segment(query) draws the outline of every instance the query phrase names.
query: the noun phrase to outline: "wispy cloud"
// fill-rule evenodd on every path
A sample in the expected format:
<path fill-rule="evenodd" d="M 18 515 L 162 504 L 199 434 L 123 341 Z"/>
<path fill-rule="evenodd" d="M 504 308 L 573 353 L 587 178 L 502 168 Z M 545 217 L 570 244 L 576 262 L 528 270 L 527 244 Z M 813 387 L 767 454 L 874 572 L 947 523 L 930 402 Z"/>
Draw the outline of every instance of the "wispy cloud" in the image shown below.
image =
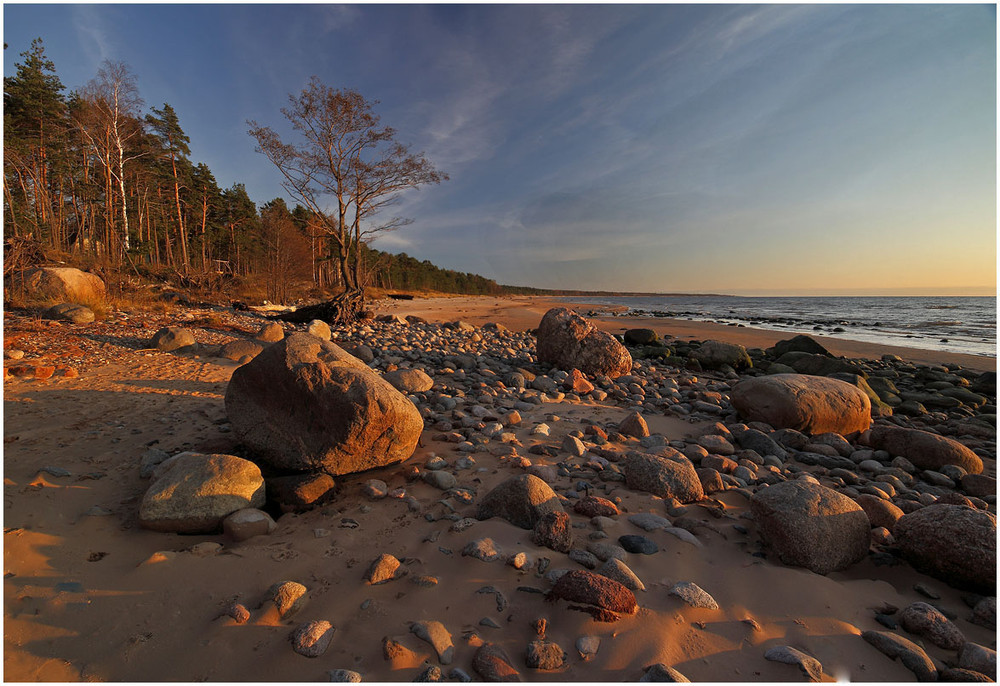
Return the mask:
<path fill-rule="evenodd" d="M 89 5 L 72 5 L 77 38 L 81 47 L 95 65 L 113 57 L 114 53 L 112 41 L 104 24 L 104 12 L 98 11 L 97 7 Z"/>

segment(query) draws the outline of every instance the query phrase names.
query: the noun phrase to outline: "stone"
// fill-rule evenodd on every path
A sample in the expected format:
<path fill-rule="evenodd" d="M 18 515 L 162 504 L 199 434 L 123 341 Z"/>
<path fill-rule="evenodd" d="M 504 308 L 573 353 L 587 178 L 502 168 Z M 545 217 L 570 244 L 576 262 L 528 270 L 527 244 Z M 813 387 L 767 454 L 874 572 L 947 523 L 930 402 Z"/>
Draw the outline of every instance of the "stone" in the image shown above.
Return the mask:
<path fill-rule="evenodd" d="M 256 536 L 271 534 L 277 526 L 269 514 L 261 510 L 253 508 L 245 508 L 236 511 L 226 517 L 222 523 L 224 533 L 235 541 L 243 541 Z"/>
<path fill-rule="evenodd" d="M 566 653 L 559 645 L 553 642 L 542 640 L 537 640 L 529 643 L 526 653 L 526 665 L 530 668 L 544 670 L 553 670 L 561 668 L 564 664 L 566 659 Z"/>
<path fill-rule="evenodd" d="M 462 550 L 462 556 L 468 556 L 486 562 L 493 562 L 503 558 L 502 549 L 489 536 L 469 542 Z"/>
<path fill-rule="evenodd" d="M 211 533 L 218 530 L 227 516 L 240 509 L 263 506 L 265 499 L 265 485 L 259 469 L 254 463 L 231 455 L 183 452 L 161 463 L 154 472 L 153 479 L 142 500 L 139 510 L 139 522 L 142 527 L 158 531 L 181 533 Z"/>
<path fill-rule="evenodd" d="M 531 530 L 542 516 L 549 512 L 562 512 L 563 508 L 554 491 L 542 480 L 530 474 L 525 474 L 507 478 L 483 497 L 478 506 L 476 516 L 480 521 L 498 516 L 523 529 Z"/>
<path fill-rule="evenodd" d="M 379 585 L 396 579 L 399 575 L 401 563 L 396 557 L 390 554 L 383 553 L 371 563 L 364 577 L 365 581 L 370 585 Z"/>
<path fill-rule="evenodd" d="M 628 517 L 628 521 L 638 527 L 646 531 L 651 531 L 667 529 L 673 526 L 671 521 L 658 515 L 651 513 L 636 513 Z"/>
<path fill-rule="evenodd" d="M 306 331 L 307 333 L 325 341 L 330 341 L 332 333 L 329 324 L 319 319 L 315 319 L 308 323 Z"/>
<path fill-rule="evenodd" d="M 715 610 L 720 608 L 718 604 L 713 597 L 698 586 L 692 582 L 678 582 L 669 589 L 668 594 L 679 598 L 692 607 Z"/>
<path fill-rule="evenodd" d="M 304 512 L 327 503 L 331 501 L 335 494 L 336 483 L 329 475 L 321 473 L 313 473 L 269 478 L 267 484 L 271 499 L 279 504 L 283 512 Z"/>
<path fill-rule="evenodd" d="M 969 621 L 972 623 L 992 629 L 996 628 L 996 597 L 985 597 L 973 606 L 973 614 Z"/>
<path fill-rule="evenodd" d="M 43 317 L 47 319 L 68 321 L 74 324 L 83 324 L 95 322 L 95 315 L 92 309 L 85 306 L 71 303 L 63 303 L 52 306 L 43 312 Z"/>
<path fill-rule="evenodd" d="M 440 664 L 445 665 L 451 664 L 454 658 L 455 649 L 451 635 L 440 621 L 418 621 L 410 625 L 410 631 L 422 640 L 430 644 L 437 654 Z"/>
<path fill-rule="evenodd" d="M 662 663 L 656 663 L 647 667 L 643 675 L 638 681 L 641 682 L 663 682 L 688 683 L 691 681 L 677 670 Z"/>
<path fill-rule="evenodd" d="M 457 478 L 449 472 L 439 470 L 423 471 L 422 478 L 424 482 L 440 490 L 448 490 L 457 486 Z"/>
<path fill-rule="evenodd" d="M 809 434 L 833 432 L 845 435 L 867 430 L 871 423 L 871 406 L 867 395 L 859 389 L 843 381 L 799 374 L 779 374 L 762 377 L 743 378 L 731 390 L 731 402 L 745 420 L 763 422 L 777 428 L 793 429 Z"/>
<path fill-rule="evenodd" d="M 283 340 L 285 336 L 284 330 L 281 325 L 276 322 L 271 322 L 264 325 L 258 332 L 255 337 L 256 340 L 268 343 L 274 343 Z"/>
<path fill-rule="evenodd" d="M 854 499 L 862 508 L 868 517 L 872 527 L 884 527 L 891 532 L 899 519 L 904 513 L 900 508 L 889 501 L 873 495 L 862 494 Z"/>
<path fill-rule="evenodd" d="M 303 608 L 307 601 L 307 588 L 302 584 L 291 581 L 284 581 L 272 585 L 265 594 L 265 599 L 263 604 L 272 603 L 281 619 L 287 619 Z"/>
<path fill-rule="evenodd" d="M 155 333 L 150 342 L 152 347 L 164 352 L 169 352 L 195 345 L 196 341 L 192 332 L 188 329 L 180 327 L 165 327 L 160 329 Z"/>
<path fill-rule="evenodd" d="M 258 342 L 247 339 L 236 339 L 225 344 L 220 348 L 219 357 L 235 361 L 240 361 L 246 358 L 254 358 L 264 350 L 264 346 Z"/>
<path fill-rule="evenodd" d="M 649 436 L 650 434 L 646 421 L 639 413 L 633 412 L 625 417 L 618 425 L 618 430 L 621 434 L 638 438 L 644 438 Z"/>
<path fill-rule="evenodd" d="M 596 573 L 618 582 L 633 592 L 638 591 L 645 591 L 646 589 L 644 584 L 625 562 L 615 557 L 611 557 L 606 560 L 602 566 L 596 569 Z"/>
<path fill-rule="evenodd" d="M 587 604 L 614 614 L 616 619 L 618 614 L 634 614 L 638 608 L 633 592 L 620 583 L 595 573 L 583 570 L 572 570 L 562 575 L 551 589 L 549 596 L 552 599 Z"/>
<path fill-rule="evenodd" d="M 645 536 L 632 534 L 619 536 L 618 541 L 621 546 L 626 552 L 631 553 L 647 555 L 652 555 L 659 552 L 659 546 L 653 541 Z"/>
<path fill-rule="evenodd" d="M 959 668 L 971 670 L 985 675 L 995 682 L 997 669 L 997 656 L 996 651 L 972 642 L 966 642 L 961 647 L 958 654 L 958 664 Z"/>
<path fill-rule="evenodd" d="M 708 468 L 697 468 L 696 472 L 702 487 L 703 492 L 708 495 L 725 490 L 725 484 L 719 471 Z"/>
<path fill-rule="evenodd" d="M 861 635 L 864 640 L 884 654 L 894 660 L 898 658 L 906 668 L 913 672 L 919 681 L 936 681 L 938 676 L 937 668 L 924 650 L 914 643 L 892 632 L 864 631 Z"/>
<path fill-rule="evenodd" d="M 521 682 L 520 674 L 514 667 L 511 659 L 500 645 L 490 643 L 485 643 L 478 648 L 472 660 L 472 668 L 484 681 L 493 682 Z"/>
<path fill-rule="evenodd" d="M 598 375 L 614 378 L 631 372 L 632 359 L 627 349 L 611 335 L 598 329 L 573 311 L 561 307 L 551 309 L 544 315 L 537 330 L 537 354 L 540 362 L 547 362 L 561 369 L 576 368 L 589 376 Z"/>
<path fill-rule="evenodd" d="M 854 363 L 845 359 L 830 357 L 824 355 L 793 352 L 787 353 L 776 360 L 777 363 L 789 366 L 800 374 L 811 375 L 823 377 L 838 373 L 856 374 L 864 377 L 868 375 Z"/>
<path fill-rule="evenodd" d="M 735 344 L 712 340 L 707 340 L 702 343 L 700 347 L 691 353 L 691 357 L 698 361 L 704 369 L 719 369 L 725 366 L 738 370 L 752 367 L 752 362 L 744 346 Z"/>
<path fill-rule="evenodd" d="M 356 671 L 344 669 L 335 669 L 328 672 L 329 681 L 332 682 L 355 683 L 362 683 L 362 675 Z"/>
<path fill-rule="evenodd" d="M 982 460 L 968 448 L 956 441 L 947 437 L 915 429 L 891 426 L 877 426 L 872 428 L 867 437 L 867 442 L 873 449 L 886 451 L 892 456 L 903 456 L 919 469 L 926 470 L 939 470 L 944 465 L 958 465 L 970 474 L 980 474 L 983 470 Z"/>
<path fill-rule="evenodd" d="M 924 507 L 903 516 L 897 521 L 893 533 L 903 558 L 918 570 L 956 587 L 994 595 L 996 587 L 996 516 L 989 512 L 973 509 L 962 505 L 936 504 Z"/>
<path fill-rule="evenodd" d="M 306 657 L 315 658 L 319 657 L 328 649 L 336 630 L 327 620 L 317 620 L 304 623 L 298 626 L 292 633 L 290 638 L 295 652 Z"/>
<path fill-rule="evenodd" d="M 784 645 L 773 647 L 766 652 L 764 656 L 767 660 L 780 662 L 787 664 L 797 665 L 810 682 L 818 682 L 822 680 L 823 669 L 821 663 L 816 659 L 790 646 Z"/>
<path fill-rule="evenodd" d="M 629 329 L 624 332 L 623 338 L 626 345 L 636 346 L 643 345 L 651 345 L 656 343 L 659 337 L 654 330 L 646 328 L 637 328 L 633 329 Z"/>
<path fill-rule="evenodd" d="M 432 388 L 434 383 L 433 379 L 420 369 L 400 369 L 383 374 L 383 378 L 395 388 L 400 391 L 407 394 L 420 393 L 428 391 Z"/>
<path fill-rule="evenodd" d="M 762 538 L 778 555 L 785 564 L 804 567 L 818 574 L 824 574 L 843 569 L 864 558 L 868 553 L 870 522 L 862 507 L 846 496 L 816 483 L 801 481 L 788 481 L 760 490 L 751 497 L 750 506 Z"/>
<path fill-rule="evenodd" d="M 25 292 L 29 293 L 35 298 L 77 303 L 87 303 L 103 301 L 106 295 L 106 287 L 102 279 L 96 275 L 73 268 L 61 267 L 41 267 L 26 274 L 23 283 Z"/>
<path fill-rule="evenodd" d="M 776 359 L 781 357 L 788 352 L 802 352 L 810 354 L 817 354 L 832 357 L 832 355 L 825 347 L 810 336 L 800 334 L 792 338 L 779 341 L 768 352 Z"/>
<path fill-rule="evenodd" d="M 170 458 L 169 453 L 155 448 L 148 448 L 140 459 L 140 478 L 146 479 L 151 478 L 156 468 L 163 462 Z"/>
<path fill-rule="evenodd" d="M 960 630 L 938 610 L 929 604 L 922 602 L 916 602 L 903 609 L 897 616 L 900 625 L 908 632 L 925 638 L 935 645 L 948 650 L 958 650 L 965 642 L 965 638 Z"/>
<path fill-rule="evenodd" d="M 598 652 L 600 646 L 601 640 L 599 636 L 582 636 L 575 641 L 575 646 L 582 660 L 587 661 L 591 660 Z"/>
<path fill-rule="evenodd" d="M 683 503 L 693 502 L 701 499 L 704 495 L 701 482 L 692 464 L 681 454 L 674 451 L 677 459 L 670 459 L 656 455 L 637 453 L 630 454 L 623 463 L 622 468 L 628 488 L 652 493 L 663 498 L 675 498 Z"/>
<path fill-rule="evenodd" d="M 411 457 L 423 428 L 423 419 L 415 406 L 374 371 L 335 345 L 304 333 L 296 333 L 268 348 L 253 360 L 234 371 L 226 392 L 225 405 L 234 433 L 259 457 L 275 467 L 297 471 L 324 471 L 333 476 L 358 472 L 399 462 Z"/>
<path fill-rule="evenodd" d="M 552 511 L 544 514 L 540 517 L 533 528 L 532 541 L 537 545 L 545 547 L 558 552 L 568 553 L 573 545 L 573 537 L 570 516 L 562 511 Z"/>
<path fill-rule="evenodd" d="M 617 507 L 612 501 L 596 496 L 587 496 L 575 502 L 572 510 L 577 513 L 590 518 L 597 516 L 610 517 L 618 515 L 619 511 Z"/>

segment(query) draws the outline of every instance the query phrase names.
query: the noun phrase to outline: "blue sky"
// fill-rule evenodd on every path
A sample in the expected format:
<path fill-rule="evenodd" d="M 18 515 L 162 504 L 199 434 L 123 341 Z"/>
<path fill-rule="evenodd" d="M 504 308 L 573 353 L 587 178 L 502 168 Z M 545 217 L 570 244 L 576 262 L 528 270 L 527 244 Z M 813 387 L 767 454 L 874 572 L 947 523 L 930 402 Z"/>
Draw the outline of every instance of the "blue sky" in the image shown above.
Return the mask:
<path fill-rule="evenodd" d="M 133 69 L 147 107 L 170 102 L 191 139 L 192 160 L 207 162 L 222 187 L 241 181 L 259 204 L 281 194 L 280 178 L 247 135 L 246 119 L 285 129 L 279 109 L 315 75 L 331 86 L 353 88 L 380 102 L 378 112 L 414 149 L 423 151 L 452 180 L 406 194 L 396 211 L 415 222 L 377 242 L 378 247 L 514 284 L 559 288 L 762 294 L 827 293 L 994 293 L 996 276 L 996 10 L 987 5 L 4 5 L 4 73 L 8 76 L 33 37 L 41 36 L 66 88 L 77 88 L 95 75 L 103 59 L 123 61 Z"/>

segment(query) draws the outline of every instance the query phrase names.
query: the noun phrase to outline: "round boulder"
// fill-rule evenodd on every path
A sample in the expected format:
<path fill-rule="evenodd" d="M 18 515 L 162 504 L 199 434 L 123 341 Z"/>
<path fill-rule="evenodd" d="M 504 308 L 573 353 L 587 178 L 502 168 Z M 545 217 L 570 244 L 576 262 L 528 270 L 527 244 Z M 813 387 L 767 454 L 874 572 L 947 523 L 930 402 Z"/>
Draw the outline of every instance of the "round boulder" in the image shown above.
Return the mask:
<path fill-rule="evenodd" d="M 809 434 L 836 433 L 844 435 L 867 430 L 871 423 L 871 404 L 866 394 L 855 386 L 839 380 L 800 374 L 778 374 L 744 379 L 733 387 L 730 400 L 742 417 L 748 421 L 764 422 L 778 429 L 792 429 Z"/>
<path fill-rule="evenodd" d="M 102 279 L 96 275 L 73 268 L 57 267 L 42 267 L 31 272 L 24 277 L 25 291 L 39 298 L 67 302 L 98 302 L 103 300 L 106 294 L 106 288 Z"/>
<path fill-rule="evenodd" d="M 433 386 L 433 379 L 423 371 L 418 369 L 399 369 L 394 371 L 383 374 L 383 378 L 395 388 L 404 393 L 416 393 L 429 391 Z"/>
<path fill-rule="evenodd" d="M 151 339 L 151 346 L 161 351 L 169 352 L 190 346 L 195 345 L 196 341 L 192 332 L 186 328 L 178 327 L 164 327 L 157 331 Z"/>
<path fill-rule="evenodd" d="M 821 485 L 803 481 L 788 481 L 764 489 L 754 494 L 750 502 L 760 535 L 785 564 L 804 567 L 820 575 L 843 569 L 864 558 L 868 552 L 870 523 L 862 507 L 846 496 Z"/>
<path fill-rule="evenodd" d="M 477 509 L 477 519 L 484 520 L 498 516 L 523 529 L 532 530 L 546 513 L 564 511 L 558 496 L 541 478 L 528 474 L 507 478 L 484 496 Z"/>
<path fill-rule="evenodd" d="M 903 557 L 917 569 L 954 587 L 994 595 L 996 587 L 996 517 L 991 513 L 960 505 L 934 504 L 904 515 L 897 521 L 893 533 Z"/>
<path fill-rule="evenodd" d="M 632 358 L 627 349 L 611 335 L 598 329 L 578 314 L 565 308 L 552 308 L 544 315 L 537 331 L 537 352 L 539 361 L 547 362 L 565 370 L 576 368 L 588 375 L 599 375 L 614 378 L 631 372 Z"/>
<path fill-rule="evenodd" d="M 690 354 L 695 359 L 706 369 L 719 369 L 725 365 L 737 370 L 752 367 L 752 362 L 744 346 L 735 344 L 712 340 L 708 340 L 702 343 L 700 347 Z"/>
<path fill-rule="evenodd" d="M 295 333 L 270 347 L 234 372 L 226 391 L 225 405 L 234 433 L 257 455 L 276 467 L 296 471 L 324 471 L 333 476 L 363 471 L 403 461 L 412 455 L 423 428 L 422 416 L 414 405 L 370 368 L 334 344 L 304 333 Z"/>
<path fill-rule="evenodd" d="M 63 303 L 52 306 L 44 312 L 43 316 L 47 319 L 68 321 L 75 324 L 83 324 L 95 322 L 95 313 L 89 308 L 82 305 L 67 303 Z"/>
<path fill-rule="evenodd" d="M 663 498 L 675 498 L 684 504 L 702 499 L 704 494 L 701 481 L 691 462 L 678 452 L 672 459 L 649 454 L 634 453 L 628 456 L 622 465 L 627 487 L 636 490 L 652 493 Z"/>
<path fill-rule="evenodd" d="M 982 460 L 968 448 L 957 441 L 943 436 L 916 429 L 887 426 L 877 426 L 872 428 L 867 438 L 869 444 L 873 449 L 886 451 L 893 456 L 903 456 L 919 469 L 940 471 L 943 465 L 956 465 L 963 468 L 968 474 L 980 474 L 983 470 Z"/>
<path fill-rule="evenodd" d="M 235 361 L 239 361 L 245 358 L 254 358 L 264 350 L 263 346 L 258 342 L 247 339 L 236 339 L 225 344 L 220 348 L 219 356 L 223 358 Z"/>
<path fill-rule="evenodd" d="M 144 528 L 160 531 L 182 533 L 210 533 L 218 530 L 227 516 L 245 508 L 260 508 L 265 502 L 265 488 L 260 469 L 251 462 L 232 455 L 185 452 L 170 458 L 157 467 L 151 484 L 140 505 L 139 522 Z"/>

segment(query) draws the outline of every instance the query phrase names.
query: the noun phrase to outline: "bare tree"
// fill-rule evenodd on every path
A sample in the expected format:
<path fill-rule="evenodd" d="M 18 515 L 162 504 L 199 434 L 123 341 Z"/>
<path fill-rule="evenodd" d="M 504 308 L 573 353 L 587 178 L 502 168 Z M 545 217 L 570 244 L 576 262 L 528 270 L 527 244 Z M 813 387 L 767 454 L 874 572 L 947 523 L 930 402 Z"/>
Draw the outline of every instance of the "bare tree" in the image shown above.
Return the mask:
<path fill-rule="evenodd" d="M 97 77 L 89 82 L 80 93 L 82 100 L 88 105 L 85 116 L 76 120 L 77 127 L 108 175 L 118 187 L 122 225 L 122 245 L 127 253 L 130 247 L 125 168 L 126 164 L 145 154 L 138 145 L 143 126 L 138 118 L 142 103 L 134 77 L 126 64 L 106 60 L 99 71 Z"/>
<path fill-rule="evenodd" d="M 330 238 L 344 291 L 328 302 L 292 313 L 291 319 L 320 318 L 333 323 L 354 320 L 362 309 L 364 286 L 362 282 L 361 245 L 380 233 L 400 227 L 408 222 L 398 216 L 379 221 L 377 214 L 398 200 L 403 190 L 448 179 L 447 175 L 436 170 L 422 153 L 411 153 L 408 147 L 396 141 L 394 129 L 381 124 L 373 109 L 377 102 L 368 102 L 359 92 L 329 88 L 314 77 L 299 96 L 289 95 L 290 106 L 281 110 L 297 134 L 297 144 L 283 142 L 276 131 L 248 120 L 249 133 L 258 142 L 258 148 L 284 175 L 283 187 L 296 200 L 304 205 L 318 220 L 326 236 Z"/>

